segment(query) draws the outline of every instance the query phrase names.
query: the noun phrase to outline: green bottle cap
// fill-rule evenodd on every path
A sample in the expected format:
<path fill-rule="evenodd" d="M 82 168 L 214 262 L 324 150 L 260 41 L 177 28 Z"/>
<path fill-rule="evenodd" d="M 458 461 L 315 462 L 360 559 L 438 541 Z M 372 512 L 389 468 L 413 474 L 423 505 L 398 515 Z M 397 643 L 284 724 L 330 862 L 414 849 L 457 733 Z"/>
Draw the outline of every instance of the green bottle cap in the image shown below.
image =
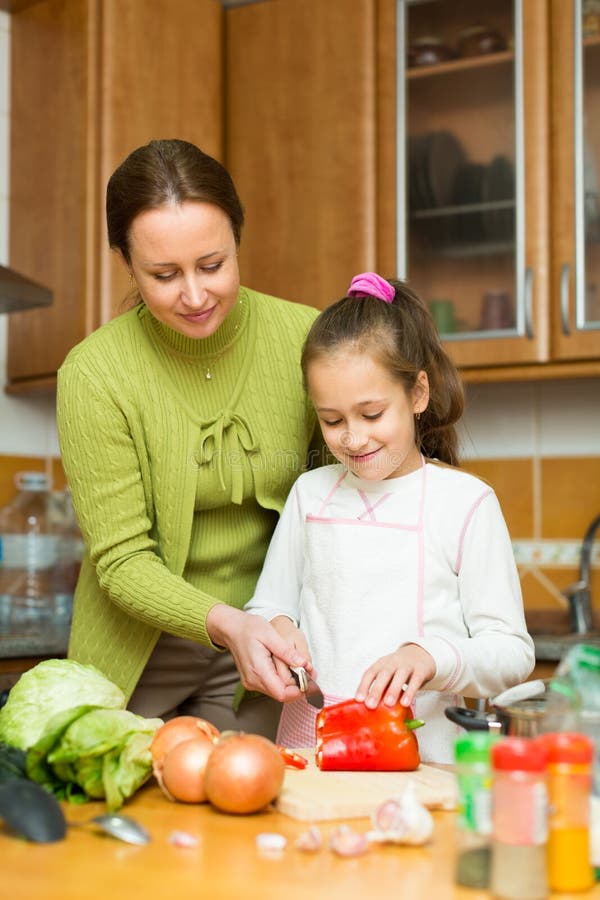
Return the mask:
<path fill-rule="evenodd" d="M 480 731 L 475 731 L 456 739 L 455 744 L 455 759 L 456 763 L 487 763 L 490 759 L 491 747 L 502 737 L 499 734 L 490 732 Z"/>

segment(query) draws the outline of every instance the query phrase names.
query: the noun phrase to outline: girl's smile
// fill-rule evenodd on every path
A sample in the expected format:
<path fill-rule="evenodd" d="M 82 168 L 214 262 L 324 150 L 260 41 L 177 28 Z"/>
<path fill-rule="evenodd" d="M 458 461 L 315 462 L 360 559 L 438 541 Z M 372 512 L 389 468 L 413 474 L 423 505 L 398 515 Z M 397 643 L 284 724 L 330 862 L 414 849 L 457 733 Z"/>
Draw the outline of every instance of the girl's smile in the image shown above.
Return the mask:
<path fill-rule="evenodd" d="M 334 456 L 360 478 L 376 481 L 408 474 L 421 466 L 421 457 L 415 442 L 414 414 L 425 410 L 428 400 L 428 381 L 425 372 L 420 372 L 414 389 L 408 394 L 403 384 L 391 377 L 387 369 L 368 353 L 356 352 L 352 347 L 346 346 L 328 358 L 318 357 L 310 362 L 307 373 L 309 391 L 319 419 L 324 439 Z"/>

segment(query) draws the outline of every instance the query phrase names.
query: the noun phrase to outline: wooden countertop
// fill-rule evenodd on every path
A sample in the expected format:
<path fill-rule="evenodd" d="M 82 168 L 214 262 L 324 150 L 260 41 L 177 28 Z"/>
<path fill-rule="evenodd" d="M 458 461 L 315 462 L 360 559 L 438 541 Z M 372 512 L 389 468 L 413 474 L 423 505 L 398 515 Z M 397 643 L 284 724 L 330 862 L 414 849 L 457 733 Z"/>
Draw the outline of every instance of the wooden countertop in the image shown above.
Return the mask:
<path fill-rule="evenodd" d="M 217 900 L 349 900 L 375 897 L 384 898 L 487 900 L 491 895 L 486 891 L 455 887 L 453 880 L 455 813 L 434 812 L 435 830 L 430 844 L 417 848 L 390 845 L 374 847 L 361 857 L 337 858 L 327 847 L 312 855 L 294 848 L 295 839 L 308 825 L 271 810 L 251 816 L 232 816 L 221 814 L 206 805 L 173 804 L 164 797 L 154 783 L 147 784 L 126 804 L 124 811 L 138 819 L 151 831 L 153 842 L 141 847 L 127 845 L 87 828 L 69 828 L 66 840 L 55 844 L 33 844 L 9 835 L 0 824 L 1 896 L 35 900 L 109 900 L 201 898 Z M 255 845 L 256 835 L 265 831 L 284 834 L 289 845 L 277 859 L 260 856 Z M 83 821 L 105 809 L 104 803 L 90 803 L 77 807 L 66 807 L 70 821 Z M 198 836 L 199 846 L 189 849 L 172 846 L 168 838 L 176 829 Z M 325 841 L 339 822 L 326 822 L 319 825 Z M 367 830 L 370 824 L 365 818 L 347 821 L 356 830 Z M 579 897 L 600 898 L 600 884 Z"/>

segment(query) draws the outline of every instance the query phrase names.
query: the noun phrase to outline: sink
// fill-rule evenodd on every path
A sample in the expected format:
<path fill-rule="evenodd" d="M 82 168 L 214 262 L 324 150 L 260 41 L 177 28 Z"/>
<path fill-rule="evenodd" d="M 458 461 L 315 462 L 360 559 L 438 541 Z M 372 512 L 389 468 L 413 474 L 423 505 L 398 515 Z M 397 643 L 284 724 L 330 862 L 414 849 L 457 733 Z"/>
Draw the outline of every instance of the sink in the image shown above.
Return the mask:
<path fill-rule="evenodd" d="M 542 661 L 546 660 L 555 661 L 559 661 L 570 648 L 577 644 L 587 644 L 600 646 L 600 630 L 594 630 L 584 634 L 574 633 L 538 633 L 529 631 L 534 642 L 536 659 Z"/>

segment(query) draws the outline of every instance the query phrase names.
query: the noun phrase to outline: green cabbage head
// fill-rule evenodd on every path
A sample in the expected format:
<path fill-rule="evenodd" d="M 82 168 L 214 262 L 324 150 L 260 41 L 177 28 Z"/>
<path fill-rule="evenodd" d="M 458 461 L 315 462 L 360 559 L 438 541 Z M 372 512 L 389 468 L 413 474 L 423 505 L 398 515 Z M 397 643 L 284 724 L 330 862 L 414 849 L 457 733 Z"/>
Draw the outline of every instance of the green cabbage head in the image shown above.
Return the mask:
<path fill-rule="evenodd" d="M 127 700 L 121 689 L 93 666 L 66 659 L 50 659 L 41 662 L 22 674 L 17 682 L 10 690 L 7 702 L 0 710 L 0 742 L 26 751 L 37 742 L 43 733 L 49 720 L 57 714 L 76 707 L 87 706 L 114 709 L 124 709 Z"/>

